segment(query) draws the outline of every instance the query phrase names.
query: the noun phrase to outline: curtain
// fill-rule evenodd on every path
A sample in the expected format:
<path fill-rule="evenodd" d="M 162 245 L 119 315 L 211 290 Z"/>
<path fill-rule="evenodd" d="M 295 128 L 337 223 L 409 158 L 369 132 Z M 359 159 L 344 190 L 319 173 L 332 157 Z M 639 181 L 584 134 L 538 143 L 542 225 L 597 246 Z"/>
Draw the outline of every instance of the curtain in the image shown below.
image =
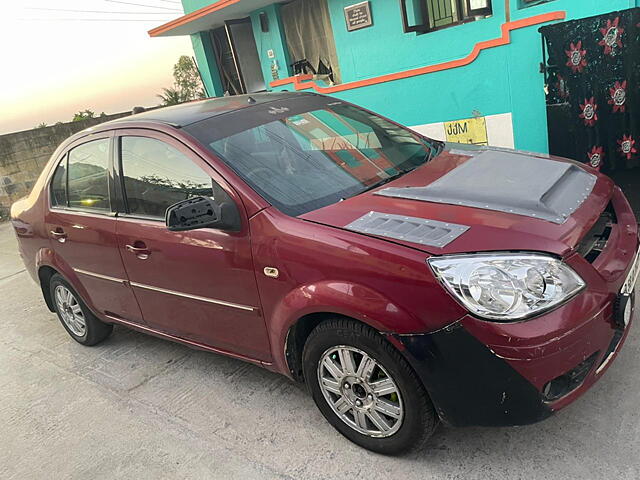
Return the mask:
<path fill-rule="evenodd" d="M 585 162 L 608 173 L 640 165 L 640 92 L 638 88 L 640 77 L 640 7 L 588 18 L 547 26 L 540 28 L 548 54 L 547 97 L 551 153 L 575 152 L 575 159 Z M 554 152 L 554 137 L 557 145 L 561 152 Z"/>
<path fill-rule="evenodd" d="M 335 45 L 327 3 L 327 0 L 295 0 L 290 3 L 281 6 L 281 17 L 284 27 L 287 44 L 292 63 L 306 59 L 320 76 L 327 76 L 330 71 L 333 83 L 340 83 L 340 75 Z"/>

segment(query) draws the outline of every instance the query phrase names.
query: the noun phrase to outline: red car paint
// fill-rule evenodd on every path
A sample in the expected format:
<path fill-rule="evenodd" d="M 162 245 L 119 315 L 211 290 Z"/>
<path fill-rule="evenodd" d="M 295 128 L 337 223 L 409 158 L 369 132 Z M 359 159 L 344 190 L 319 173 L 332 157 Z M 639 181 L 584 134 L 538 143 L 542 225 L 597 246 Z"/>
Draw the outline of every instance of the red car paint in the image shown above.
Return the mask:
<path fill-rule="evenodd" d="M 546 382 L 559 376 L 596 351 L 604 352 L 611 337 L 612 306 L 639 245 L 636 219 L 621 191 L 604 175 L 589 169 L 598 179 L 592 193 L 563 225 L 508 213 L 378 196 L 368 192 L 297 217 L 289 217 L 270 205 L 212 153 L 185 132 L 166 124 L 130 120 L 98 126 L 74 136 L 58 148 L 28 197 L 14 204 L 11 214 L 23 260 L 35 281 L 44 267 L 60 272 L 76 289 L 93 312 L 104 322 L 118 323 L 193 346 L 238 357 L 291 376 L 285 353 L 288 332 L 301 318 L 313 314 L 339 314 L 359 320 L 385 334 L 418 334 L 435 332 L 460 320 L 465 329 L 508 363 L 540 391 Z M 162 222 L 129 218 L 119 214 L 94 214 L 49 208 L 48 185 L 56 162 L 71 147 L 96 138 L 133 134 L 161 139 L 188 155 L 228 192 L 241 213 L 242 227 L 238 233 L 205 229 L 181 232 L 169 232 Z M 472 316 L 444 290 L 425 263 L 429 255 L 502 250 L 547 252 L 562 257 L 587 282 L 587 288 L 561 307 L 532 319 L 513 323 L 488 322 Z M 470 230 L 441 249 L 347 231 L 342 227 L 371 210 L 470 225 Z M 574 251 L 576 246 L 611 201 L 619 221 L 604 252 L 592 265 Z M 432 161 L 392 182 L 389 187 L 427 185 L 469 158 L 448 148 Z M 551 405 L 552 410 L 564 406 L 585 390 L 604 372 L 592 373 L 579 388 Z M 240 309 L 200 301 L 196 297 L 218 299 L 248 308 Z M 166 296 L 158 288 L 182 292 L 192 297 Z M 277 279 L 263 274 L 265 267 L 278 268 Z M 95 272 L 105 277 L 87 276 L 77 270 Z M 392 336 L 388 337 L 399 349 L 404 347 Z M 138 285 L 154 285 L 156 292 Z"/>

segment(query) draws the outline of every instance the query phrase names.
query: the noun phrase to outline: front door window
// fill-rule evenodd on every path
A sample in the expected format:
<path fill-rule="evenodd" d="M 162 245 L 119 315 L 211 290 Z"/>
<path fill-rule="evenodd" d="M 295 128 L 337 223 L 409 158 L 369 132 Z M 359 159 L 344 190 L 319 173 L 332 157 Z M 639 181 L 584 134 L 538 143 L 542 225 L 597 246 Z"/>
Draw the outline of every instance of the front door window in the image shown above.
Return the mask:
<path fill-rule="evenodd" d="M 212 179 L 188 158 L 176 149 L 166 143 L 154 138 L 128 136 L 121 139 L 122 165 L 125 195 L 129 214 L 140 216 L 164 218 L 166 209 L 170 206 L 178 202 L 194 196 L 202 196 L 213 197 Z"/>

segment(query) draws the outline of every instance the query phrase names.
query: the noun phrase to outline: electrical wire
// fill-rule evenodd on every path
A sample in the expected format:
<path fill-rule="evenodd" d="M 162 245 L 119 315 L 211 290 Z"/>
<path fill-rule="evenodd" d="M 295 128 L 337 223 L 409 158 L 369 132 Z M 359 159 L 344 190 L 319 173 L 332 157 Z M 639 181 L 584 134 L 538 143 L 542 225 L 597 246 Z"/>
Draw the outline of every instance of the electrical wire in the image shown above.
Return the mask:
<path fill-rule="evenodd" d="M 118 14 L 148 15 L 171 15 L 171 12 L 147 12 L 139 11 L 141 12 L 123 11 L 114 11 L 92 10 L 85 10 L 63 9 L 51 8 L 29 7 L 24 8 L 29 10 L 52 11 L 63 12 L 86 13 L 95 13 Z"/>
<path fill-rule="evenodd" d="M 103 1 L 114 3 L 130 5 L 152 8 L 165 10 L 169 10 L 174 12 L 178 12 L 182 13 L 182 11 L 177 9 L 178 8 L 172 8 L 160 6 L 144 4 L 141 4 L 129 2 L 118 0 L 105 0 Z"/>
<path fill-rule="evenodd" d="M 126 18 L 128 19 L 118 18 L 113 19 L 85 18 L 58 18 L 54 19 L 50 18 L 18 18 L 15 20 L 21 21 L 25 21 L 29 22 L 34 21 L 45 21 L 49 22 L 56 21 L 54 22 L 65 21 L 85 21 L 108 22 L 154 22 L 159 20 L 158 18 L 140 19 L 134 19 Z"/>

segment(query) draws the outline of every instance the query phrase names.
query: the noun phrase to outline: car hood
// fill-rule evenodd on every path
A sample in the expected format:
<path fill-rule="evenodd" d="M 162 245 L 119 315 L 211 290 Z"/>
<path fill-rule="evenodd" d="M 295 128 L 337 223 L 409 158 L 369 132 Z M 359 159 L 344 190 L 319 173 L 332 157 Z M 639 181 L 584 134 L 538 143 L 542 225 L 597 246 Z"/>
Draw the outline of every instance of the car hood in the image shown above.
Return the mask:
<path fill-rule="evenodd" d="M 421 250 L 434 255 L 486 251 L 543 251 L 563 256 L 569 253 L 596 222 L 612 196 L 614 185 L 609 178 L 590 168 L 569 160 L 538 154 L 498 148 L 448 144 L 441 153 L 423 166 L 383 186 L 300 216 L 304 220 L 352 231 Z M 427 220 L 429 224 L 454 229 L 447 242 L 424 243 L 415 237 L 407 239 L 399 235 L 378 235 L 375 229 L 358 228 L 358 224 L 377 215 L 385 217 Z M 481 155 L 491 174 L 491 182 L 478 178 L 478 184 L 474 183 L 473 172 L 466 163 Z M 554 177 L 549 173 L 557 170 L 564 171 L 568 170 L 583 177 L 581 183 L 573 176 Z M 505 168 L 502 162 L 508 157 L 510 162 L 526 165 L 526 172 Z M 454 187 L 444 190 L 438 186 L 454 184 L 449 179 L 457 178 Z M 531 184 L 539 198 L 531 201 Z M 493 187 L 496 195 L 482 195 Z M 552 204 L 559 208 L 547 212 L 546 207 Z M 465 169 L 471 176 L 459 175 Z M 433 183 L 446 176 L 446 182 Z M 576 202 L 576 195 L 580 188 L 582 192 Z M 541 207 L 543 215 L 537 210 L 537 206 Z M 428 191 L 432 195 L 422 195 Z"/>

